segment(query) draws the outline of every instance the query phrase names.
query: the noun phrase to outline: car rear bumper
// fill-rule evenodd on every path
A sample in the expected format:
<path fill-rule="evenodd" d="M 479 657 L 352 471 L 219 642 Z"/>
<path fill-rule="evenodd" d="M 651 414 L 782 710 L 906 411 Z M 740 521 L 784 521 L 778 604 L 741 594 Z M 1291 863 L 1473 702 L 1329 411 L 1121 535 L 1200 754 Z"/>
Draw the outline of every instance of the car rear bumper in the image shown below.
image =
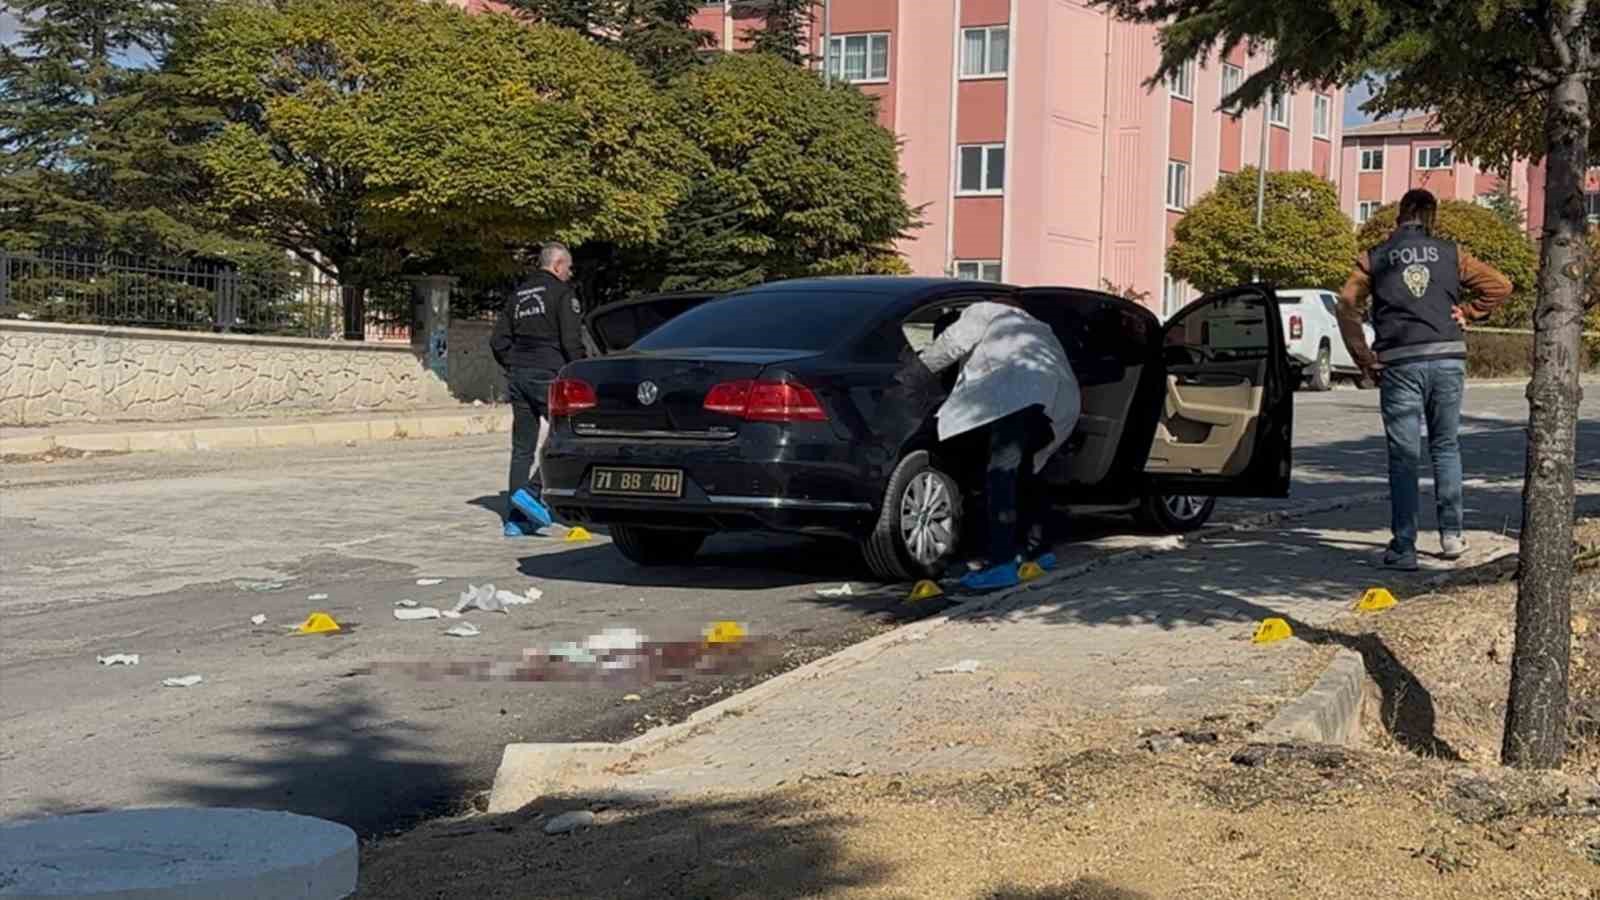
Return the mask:
<path fill-rule="evenodd" d="M 546 502 L 560 518 L 578 523 L 706 531 L 771 531 L 857 538 L 869 532 L 876 518 L 876 499 L 870 486 L 882 484 L 882 478 L 872 479 L 860 464 L 848 458 L 850 447 L 831 444 L 797 444 L 740 437 L 724 441 L 630 440 L 578 437 L 569 433 L 551 436 L 540 464 Z M 680 498 L 627 497 L 592 493 L 590 475 L 596 465 L 680 470 L 685 474 Z"/>

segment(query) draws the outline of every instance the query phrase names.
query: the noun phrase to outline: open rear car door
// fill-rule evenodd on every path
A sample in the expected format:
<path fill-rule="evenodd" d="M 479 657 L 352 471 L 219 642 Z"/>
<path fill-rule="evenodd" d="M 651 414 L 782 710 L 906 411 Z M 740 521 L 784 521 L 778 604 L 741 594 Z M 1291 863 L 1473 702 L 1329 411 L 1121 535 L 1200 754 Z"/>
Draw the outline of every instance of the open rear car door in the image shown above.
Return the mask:
<path fill-rule="evenodd" d="M 1254 284 L 1214 293 L 1186 307 L 1164 325 L 1162 354 L 1166 377 L 1165 401 L 1145 469 L 1154 494 L 1287 498 L 1292 464 L 1293 385 L 1277 299 L 1271 286 Z"/>
<path fill-rule="evenodd" d="M 583 318 L 583 335 L 588 352 L 596 357 L 624 350 L 666 322 L 720 295 L 702 292 L 680 292 L 642 296 L 607 304 L 592 311 Z"/>

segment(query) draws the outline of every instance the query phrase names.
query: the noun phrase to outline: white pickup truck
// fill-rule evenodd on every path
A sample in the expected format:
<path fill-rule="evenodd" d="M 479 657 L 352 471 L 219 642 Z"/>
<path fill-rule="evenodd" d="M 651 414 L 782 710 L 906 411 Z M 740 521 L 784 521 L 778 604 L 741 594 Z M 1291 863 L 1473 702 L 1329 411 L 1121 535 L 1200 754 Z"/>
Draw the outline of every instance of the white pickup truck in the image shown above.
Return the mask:
<path fill-rule="evenodd" d="M 1303 385 L 1313 391 L 1331 391 L 1336 374 L 1358 378 L 1362 375 L 1345 346 L 1338 324 L 1336 311 L 1337 297 L 1332 291 L 1313 289 L 1279 289 L 1277 293 L 1282 315 L 1288 355 L 1292 363 L 1302 368 Z M 1370 324 L 1363 323 L 1369 344 L 1374 338 Z"/>

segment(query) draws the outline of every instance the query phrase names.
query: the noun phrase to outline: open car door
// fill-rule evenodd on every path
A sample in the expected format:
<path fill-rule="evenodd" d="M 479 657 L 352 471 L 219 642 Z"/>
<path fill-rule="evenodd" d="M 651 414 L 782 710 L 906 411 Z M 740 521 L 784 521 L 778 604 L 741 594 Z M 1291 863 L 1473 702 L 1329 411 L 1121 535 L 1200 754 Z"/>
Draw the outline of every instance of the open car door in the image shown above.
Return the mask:
<path fill-rule="evenodd" d="M 591 355 L 605 355 L 625 349 L 668 321 L 720 295 L 702 292 L 680 292 L 642 296 L 607 304 L 592 311 L 583 318 L 583 332 L 586 348 Z"/>
<path fill-rule="evenodd" d="M 1288 497 L 1292 460 L 1293 385 L 1276 294 L 1269 285 L 1247 285 L 1207 296 L 1183 309 L 1164 325 L 1162 354 L 1166 377 L 1165 400 L 1146 468 L 1153 493 L 1166 495 Z"/>

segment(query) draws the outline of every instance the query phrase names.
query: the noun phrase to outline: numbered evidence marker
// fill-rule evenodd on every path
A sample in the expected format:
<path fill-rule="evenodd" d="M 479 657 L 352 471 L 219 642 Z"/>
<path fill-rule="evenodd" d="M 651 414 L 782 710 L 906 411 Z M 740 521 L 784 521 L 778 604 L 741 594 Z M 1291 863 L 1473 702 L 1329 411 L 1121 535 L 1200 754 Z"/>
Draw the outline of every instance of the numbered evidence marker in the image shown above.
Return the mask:
<path fill-rule="evenodd" d="M 1292 636 L 1293 632 L 1288 623 L 1283 618 L 1267 618 L 1260 623 L 1252 639 L 1254 644 L 1267 644 L 1283 640 Z"/>
<path fill-rule="evenodd" d="M 1365 592 L 1356 605 L 1357 610 L 1364 612 L 1375 612 L 1388 609 L 1397 605 L 1397 600 L 1389 590 L 1382 588 L 1372 588 Z"/>
<path fill-rule="evenodd" d="M 300 634 L 321 634 L 337 632 L 341 630 L 339 624 L 326 612 L 314 612 L 295 630 Z"/>
<path fill-rule="evenodd" d="M 910 603 L 918 602 L 943 596 L 943 592 L 937 583 L 930 580 L 918 581 L 911 591 L 906 601 Z"/>
<path fill-rule="evenodd" d="M 565 538 L 566 542 L 579 542 L 591 540 L 592 536 L 590 532 L 581 526 L 575 526 L 567 531 Z"/>

